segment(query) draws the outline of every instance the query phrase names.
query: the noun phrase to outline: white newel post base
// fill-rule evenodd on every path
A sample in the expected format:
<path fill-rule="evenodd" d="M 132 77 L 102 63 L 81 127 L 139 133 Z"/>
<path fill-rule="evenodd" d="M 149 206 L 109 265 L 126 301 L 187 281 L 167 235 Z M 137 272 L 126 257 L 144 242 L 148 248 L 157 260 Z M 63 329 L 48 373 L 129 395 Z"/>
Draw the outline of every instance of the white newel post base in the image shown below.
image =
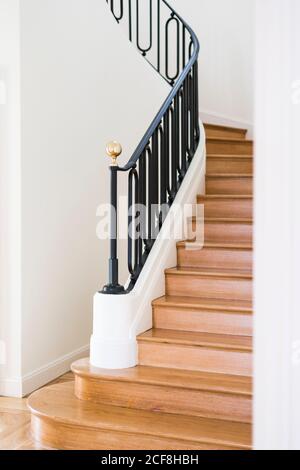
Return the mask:
<path fill-rule="evenodd" d="M 93 366 L 106 369 L 124 369 L 133 367 L 137 365 L 137 347 L 136 334 L 132 335 L 132 325 L 134 321 L 134 312 L 132 298 L 131 294 L 125 295 L 108 295 L 97 293 L 94 298 L 94 307 L 93 334 L 91 338 L 90 351 L 90 361 Z"/>

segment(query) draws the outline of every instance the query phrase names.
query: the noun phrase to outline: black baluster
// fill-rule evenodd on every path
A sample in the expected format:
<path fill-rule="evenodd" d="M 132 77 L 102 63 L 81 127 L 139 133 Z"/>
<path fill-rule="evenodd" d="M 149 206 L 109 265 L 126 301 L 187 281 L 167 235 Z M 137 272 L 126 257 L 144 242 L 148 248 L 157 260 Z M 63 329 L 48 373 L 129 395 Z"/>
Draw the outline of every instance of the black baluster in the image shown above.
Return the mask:
<path fill-rule="evenodd" d="M 149 254 L 152 246 L 152 212 L 153 190 L 152 180 L 153 170 L 153 166 L 152 151 L 149 142 L 147 149 L 147 186 L 148 190 L 147 201 L 147 210 L 148 214 L 147 221 L 147 231 L 146 250 Z"/>
<path fill-rule="evenodd" d="M 193 52 L 193 42 L 191 37 L 189 47 L 189 58 L 191 59 Z"/>
<path fill-rule="evenodd" d="M 183 179 L 185 175 L 187 170 L 187 166 L 188 136 L 188 81 L 188 77 L 187 77 L 184 82 L 183 86 L 182 103 L 182 157 L 181 178 L 182 177 Z"/>
<path fill-rule="evenodd" d="M 161 55 L 160 48 L 160 26 L 161 28 L 160 21 L 160 10 L 161 6 L 160 4 L 160 0 L 158 0 L 157 3 L 157 70 L 160 74 L 160 53 Z"/>
<path fill-rule="evenodd" d="M 157 157 L 158 146 L 157 131 L 155 131 L 152 137 L 151 142 L 151 152 L 149 148 L 148 155 L 148 237 L 147 248 L 150 253 L 150 249 L 151 250 L 155 236 L 156 217 L 156 213 L 154 209 L 157 202 L 157 186 Z"/>
<path fill-rule="evenodd" d="M 131 0 L 128 0 L 128 15 L 129 31 L 129 39 L 132 43 L 132 5 Z"/>
<path fill-rule="evenodd" d="M 182 181 L 185 175 L 186 171 L 185 149 L 185 114 L 184 116 L 185 110 L 185 98 L 184 87 L 183 87 L 181 95 L 181 161 L 180 180 Z"/>
<path fill-rule="evenodd" d="M 160 197 L 159 220 L 159 230 L 160 230 L 164 221 L 165 217 L 165 210 L 167 203 L 167 170 L 166 147 L 166 140 L 165 136 L 166 128 L 166 121 L 164 117 L 163 124 L 159 127 L 160 147 Z"/>
<path fill-rule="evenodd" d="M 139 16 L 140 18 L 139 9 L 139 0 L 136 0 L 136 35 L 137 47 L 142 53 L 143 56 L 146 56 L 149 51 L 151 50 L 153 41 L 153 28 L 152 7 L 152 0 L 148 0 L 149 2 L 149 46 L 144 48 L 140 46 L 140 35 Z"/>
<path fill-rule="evenodd" d="M 194 77 L 192 72 L 189 76 L 190 85 L 189 89 L 190 93 L 190 150 L 189 155 L 190 159 L 192 159 L 194 155 L 195 152 L 194 147 L 194 140 L 195 120 L 195 99 L 194 95 L 195 91 Z"/>
<path fill-rule="evenodd" d="M 162 205 L 166 204 L 167 200 L 167 162 L 166 145 L 166 141 L 165 134 L 167 131 L 166 120 L 166 116 L 164 119 L 164 125 L 161 125 L 159 129 L 160 141 L 160 204 Z"/>
<path fill-rule="evenodd" d="M 117 197 L 118 187 L 117 180 L 119 168 L 116 161 L 117 157 L 121 154 L 122 150 L 121 145 L 115 142 L 112 142 L 107 145 L 107 153 L 112 159 L 112 163 L 110 167 L 110 189 L 111 209 L 110 232 L 110 248 L 109 271 L 109 284 L 105 286 L 102 292 L 106 294 L 121 294 L 125 293 L 124 287 L 119 284 L 119 275 L 117 251 L 118 223 L 118 208 Z"/>
<path fill-rule="evenodd" d="M 176 175 L 177 173 L 176 180 L 177 180 L 176 185 L 174 189 L 176 194 L 178 190 L 178 178 L 180 175 L 180 93 L 179 91 L 175 97 L 174 103 L 175 121 L 175 155 Z"/>
<path fill-rule="evenodd" d="M 186 64 L 186 28 L 184 24 L 182 26 L 182 69 L 184 69 Z"/>
<path fill-rule="evenodd" d="M 151 185 L 153 189 L 152 196 L 152 230 L 151 228 L 152 236 L 152 240 L 155 240 L 157 236 L 157 230 L 158 208 L 158 194 L 159 190 L 158 171 L 158 129 L 156 129 L 153 135 L 152 140 L 152 166 Z"/>
<path fill-rule="evenodd" d="M 146 158 L 146 150 L 144 150 L 139 160 L 139 192 L 138 199 L 141 213 L 140 214 L 140 226 L 139 249 L 139 268 L 141 269 L 143 265 L 144 244 L 147 237 L 146 223 L 147 219 L 146 208 L 146 187 L 147 183 L 146 174 L 147 165 Z"/>
<path fill-rule="evenodd" d="M 166 76 L 172 86 L 173 85 L 180 72 L 180 25 L 178 20 L 172 12 L 170 19 L 166 22 L 165 33 L 165 42 L 166 48 L 165 57 L 166 65 L 165 63 L 166 71 Z M 176 25 L 176 39 L 177 37 L 176 44 L 176 70 L 174 75 L 170 75 L 169 68 L 169 32 L 170 26 L 174 21 Z M 171 54 L 172 59 L 174 55 L 175 54 Z"/>
<path fill-rule="evenodd" d="M 171 184 L 170 182 L 169 202 L 170 206 L 172 204 L 174 200 L 176 195 L 177 183 L 177 175 L 176 152 L 176 128 L 175 111 L 174 107 L 170 107 L 171 123 L 171 133 L 170 168 L 170 176 Z"/>
<path fill-rule="evenodd" d="M 133 219 L 133 170 L 130 170 L 128 180 L 128 269 L 130 274 L 133 275 L 134 270 L 133 253 L 132 245 L 133 235 L 133 223 L 132 225 Z"/>
<path fill-rule="evenodd" d="M 170 201 L 171 193 L 171 189 L 170 178 L 171 172 L 170 151 L 172 138 L 170 135 L 170 123 L 171 107 L 170 107 L 165 114 L 164 119 L 164 149 L 165 155 L 164 159 L 165 163 L 165 180 L 167 195 L 170 198 L 166 201 L 168 202 Z"/>
<path fill-rule="evenodd" d="M 199 115 L 199 91 L 198 70 L 198 61 L 196 61 L 193 67 L 194 67 L 194 72 L 195 92 L 195 152 L 199 143 L 200 137 Z"/>
<path fill-rule="evenodd" d="M 137 218 L 137 213 L 136 206 L 138 202 L 138 174 L 135 168 L 132 168 L 129 173 L 128 185 L 129 189 L 128 194 L 128 269 L 131 275 L 131 281 L 135 282 L 136 278 L 136 273 L 138 266 L 138 242 L 136 222 Z"/>
<path fill-rule="evenodd" d="M 192 106 L 192 94 L 191 90 L 192 86 L 192 79 L 190 74 L 190 72 L 186 78 L 187 94 L 187 121 L 188 125 L 187 132 L 187 150 L 188 162 L 190 162 L 192 157 L 191 146 L 193 135 L 191 120 Z"/>
<path fill-rule="evenodd" d="M 120 22 L 120 21 L 123 17 L 124 13 L 124 9 L 123 0 L 119 0 L 120 2 L 119 14 L 118 16 L 115 12 L 115 9 L 114 0 L 111 0 L 111 10 L 113 14 L 113 15 L 118 23 Z"/>

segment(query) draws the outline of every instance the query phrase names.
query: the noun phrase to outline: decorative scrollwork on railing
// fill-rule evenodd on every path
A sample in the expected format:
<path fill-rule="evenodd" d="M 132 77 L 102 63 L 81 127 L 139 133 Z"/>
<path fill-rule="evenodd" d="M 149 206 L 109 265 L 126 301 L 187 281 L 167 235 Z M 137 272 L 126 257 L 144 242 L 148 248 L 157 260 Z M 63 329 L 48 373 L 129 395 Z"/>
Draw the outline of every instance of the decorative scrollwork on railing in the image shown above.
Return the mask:
<path fill-rule="evenodd" d="M 120 0 L 118 1 L 119 5 L 119 9 L 117 10 L 115 3 L 116 3 L 115 0 L 106 0 L 110 5 L 111 11 L 117 22 L 119 22 L 123 19 L 124 13 L 124 4 L 123 0 Z"/>
<path fill-rule="evenodd" d="M 124 167 L 120 167 L 115 163 L 119 147 L 113 143 L 108 148 L 108 153 L 114 160 L 111 168 L 111 203 L 114 210 L 111 217 L 111 227 L 117 228 L 117 172 L 128 172 L 128 268 L 130 275 L 130 282 L 126 289 L 118 284 L 117 230 L 114 231 L 115 238 L 111 235 L 109 282 L 101 292 L 111 294 L 128 293 L 133 289 L 163 224 L 169 209 L 173 203 L 197 149 L 200 139 L 198 97 L 198 67 L 199 43 L 193 31 L 165 0 L 142 0 L 144 8 L 142 13 L 140 0 L 118 1 L 106 0 L 117 22 L 128 21 L 129 38 L 136 46 L 138 50 L 157 71 L 172 87 L 169 95 L 159 111 L 133 155 Z M 141 38 L 141 33 L 147 31 L 147 38 Z"/>

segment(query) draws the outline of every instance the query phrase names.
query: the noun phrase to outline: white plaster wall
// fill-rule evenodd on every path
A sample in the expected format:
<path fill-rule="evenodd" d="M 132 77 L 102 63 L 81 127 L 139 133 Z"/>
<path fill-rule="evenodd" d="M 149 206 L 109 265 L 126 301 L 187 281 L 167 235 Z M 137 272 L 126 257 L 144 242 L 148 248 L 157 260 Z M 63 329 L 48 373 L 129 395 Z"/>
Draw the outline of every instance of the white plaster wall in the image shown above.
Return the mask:
<path fill-rule="evenodd" d="M 22 131 L 22 271 L 23 293 L 22 302 L 23 374 L 27 375 L 61 357 L 85 347 L 89 342 L 92 326 L 92 309 L 93 295 L 107 282 L 107 244 L 96 239 L 96 210 L 98 205 L 109 199 L 109 161 L 105 154 L 105 143 L 113 138 L 123 143 L 124 153 L 119 163 L 126 162 L 167 95 L 168 88 L 130 44 L 127 38 L 112 17 L 105 2 L 100 0 L 22 0 L 21 5 Z M 121 260 L 127 261 L 125 249 Z"/>
<path fill-rule="evenodd" d="M 21 371 L 21 321 L 20 298 L 21 294 L 20 275 L 20 141 L 20 68 L 19 31 L 19 0 L 0 0 L 0 392 L 9 394 L 20 391 L 20 384 L 19 379 Z"/>
<path fill-rule="evenodd" d="M 199 62 L 200 104 L 200 110 L 204 119 L 217 122 L 223 121 L 234 124 L 242 124 L 251 129 L 253 122 L 254 83 L 253 81 L 254 61 L 254 0 L 169 0 L 176 10 L 193 28 L 199 38 L 201 48 Z"/>
<path fill-rule="evenodd" d="M 299 179 L 300 167 L 300 143 L 299 139 L 300 119 L 300 7 L 299 0 L 256 0 L 256 104 L 255 123 L 256 145 L 255 186 L 255 270 L 254 276 L 255 320 L 255 342 L 254 349 L 255 359 L 254 418 L 254 445 L 257 450 L 300 450 L 299 422 L 300 418 L 300 299 L 299 295 L 300 265 L 299 237 L 300 233 L 300 213 L 299 209 L 300 193 Z"/>

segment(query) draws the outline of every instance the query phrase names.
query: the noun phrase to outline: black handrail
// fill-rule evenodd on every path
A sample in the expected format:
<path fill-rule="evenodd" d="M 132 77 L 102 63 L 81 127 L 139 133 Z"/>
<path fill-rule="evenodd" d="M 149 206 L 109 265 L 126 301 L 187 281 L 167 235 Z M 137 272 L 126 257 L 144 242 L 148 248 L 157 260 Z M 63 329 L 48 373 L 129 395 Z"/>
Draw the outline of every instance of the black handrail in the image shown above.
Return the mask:
<path fill-rule="evenodd" d="M 127 9 L 124 0 L 106 0 L 117 22 L 128 21 L 129 40 L 136 43 L 137 48 L 150 64 L 170 85 L 172 89 L 126 166 L 111 165 L 111 204 L 112 208 L 109 271 L 109 282 L 102 292 L 108 294 L 125 294 L 132 290 L 141 272 L 161 228 L 169 209 L 173 203 L 199 144 L 200 138 L 198 94 L 198 57 L 200 48 L 198 39 L 192 29 L 174 10 L 166 0 L 143 0 L 144 4 L 148 1 L 149 11 L 149 35 L 147 44 L 142 47 L 140 35 L 140 0 L 127 0 Z M 128 267 L 131 277 L 127 290 L 118 283 L 117 234 L 117 175 L 119 171 L 129 173 L 128 206 Z M 170 53 L 170 29 L 173 22 L 175 26 L 175 55 Z M 175 57 L 175 73 L 171 75 L 171 58 Z M 135 15 L 133 11 L 133 3 L 135 3 Z M 110 149 L 113 156 L 115 149 Z M 157 21 L 153 21 L 155 13 Z M 162 35 L 163 25 L 165 35 Z"/>

